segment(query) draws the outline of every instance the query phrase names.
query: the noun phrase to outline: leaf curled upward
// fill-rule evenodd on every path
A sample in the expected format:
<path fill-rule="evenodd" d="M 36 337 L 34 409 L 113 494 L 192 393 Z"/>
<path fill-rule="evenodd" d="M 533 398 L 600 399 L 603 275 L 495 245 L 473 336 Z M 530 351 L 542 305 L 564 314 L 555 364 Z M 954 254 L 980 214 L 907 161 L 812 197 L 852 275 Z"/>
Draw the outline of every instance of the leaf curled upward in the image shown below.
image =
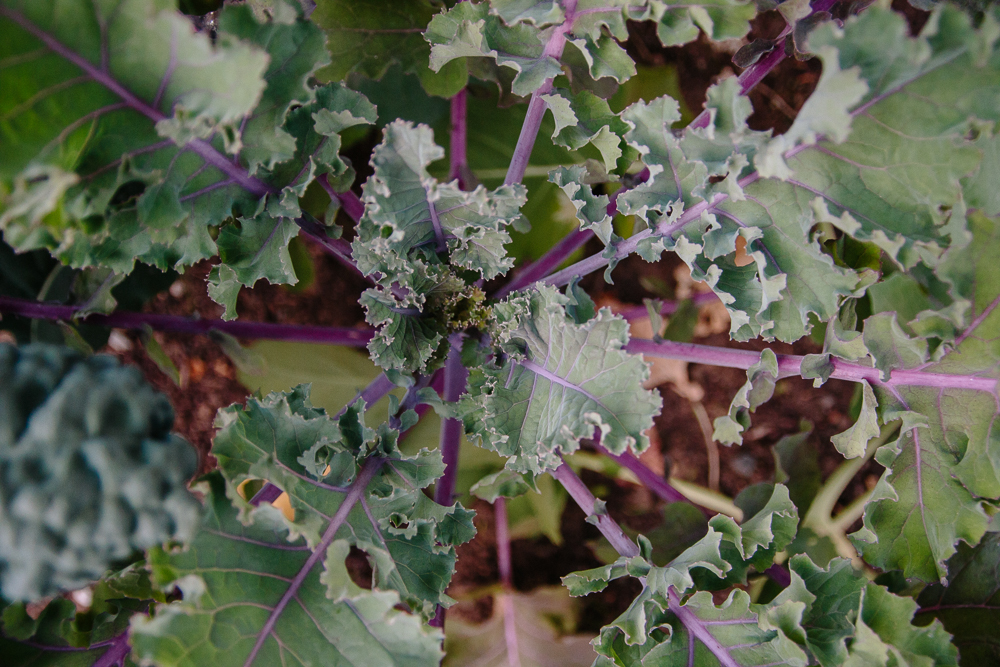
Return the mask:
<path fill-rule="evenodd" d="M 451 603 L 444 591 L 455 567 L 455 546 L 473 538 L 472 514 L 459 505 L 439 506 L 420 491 L 443 473 L 440 453 L 423 450 L 411 457 L 402 456 L 396 445 L 397 432 L 383 424 L 376 430 L 365 427 L 362 401 L 350 407 L 336 420 L 309 404 L 307 387 L 303 386 L 220 412 L 220 431 L 212 448 L 221 468 L 202 484 L 209 498 L 204 528 L 186 552 L 154 551 L 150 561 L 160 586 L 177 585 L 185 594 L 182 602 L 159 607 L 153 618 L 134 620 L 133 639 L 139 657 L 159 665 L 390 664 L 437 665 L 441 658 L 441 632 L 424 624 L 438 605 Z M 247 479 L 266 480 L 287 492 L 294 515 L 290 520 L 268 504 L 254 507 L 240 497 L 238 487 Z M 353 583 L 344 562 L 352 545 L 367 553 L 374 572 L 371 591 Z M 396 610 L 402 600 L 416 613 Z"/>
<path fill-rule="evenodd" d="M 467 432 L 480 438 L 484 446 L 508 457 L 508 469 L 537 474 L 561 465 L 561 454 L 576 451 L 582 438 L 600 437 L 603 445 L 613 452 L 642 451 L 649 445 L 645 434 L 662 404 L 660 396 L 641 387 L 650 372 L 641 357 L 620 350 L 628 342 L 627 323 L 604 308 L 594 314 L 593 302 L 574 308 L 569 297 L 546 285 L 530 291 L 516 294 L 493 308 L 498 320 L 497 342 L 504 353 L 503 362 L 472 371 L 469 394 L 462 400 Z M 581 290 L 573 298 L 590 300 Z"/>

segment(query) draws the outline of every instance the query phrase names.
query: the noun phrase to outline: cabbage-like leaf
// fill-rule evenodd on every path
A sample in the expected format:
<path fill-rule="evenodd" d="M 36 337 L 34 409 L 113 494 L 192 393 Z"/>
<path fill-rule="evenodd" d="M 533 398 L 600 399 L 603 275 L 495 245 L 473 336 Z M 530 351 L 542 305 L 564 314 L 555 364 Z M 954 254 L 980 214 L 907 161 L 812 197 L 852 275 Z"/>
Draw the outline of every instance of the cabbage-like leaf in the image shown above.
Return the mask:
<path fill-rule="evenodd" d="M 886 468 L 865 511 L 864 528 L 854 535 L 855 543 L 867 562 L 884 569 L 902 569 L 907 576 L 934 583 L 947 577 L 945 562 L 955 551 L 955 543 L 960 539 L 975 545 L 986 531 L 988 520 L 983 500 L 1000 498 L 1000 463 L 997 437 L 1000 424 L 1000 404 L 995 383 L 991 391 L 929 386 L 887 386 L 878 384 L 873 387 L 882 423 L 901 417 L 904 426 L 898 439 L 877 451 L 876 458 Z M 966 246 L 953 246 L 941 260 L 942 276 L 951 279 L 954 296 L 969 301 L 971 323 L 938 361 L 926 362 L 926 354 L 897 352 L 893 357 L 881 356 L 891 370 L 915 367 L 926 373 L 993 380 L 1000 379 L 1000 353 L 994 343 L 1000 336 L 1000 276 L 995 258 L 1000 249 L 1000 224 L 981 215 L 969 218 L 972 237 Z M 889 327 L 878 327 L 870 334 L 866 321 L 865 342 L 868 348 L 906 350 L 899 337 L 915 342 Z"/>
<path fill-rule="evenodd" d="M 750 425 L 749 414 L 772 397 L 779 373 L 777 359 L 773 351 L 765 348 L 761 353 L 761 359 L 747 370 L 747 381 L 733 398 L 728 414 L 717 418 L 714 423 L 713 439 L 725 445 L 742 444 L 742 434 Z"/>
<path fill-rule="evenodd" d="M 345 565 L 351 532 L 340 511 L 328 521 L 335 530 L 313 548 L 290 532 L 279 511 L 266 504 L 241 517 L 229 500 L 238 493 L 216 471 L 205 478 L 202 487 L 207 494 L 204 527 L 187 551 L 152 551 L 151 564 L 160 586 L 179 586 L 183 600 L 156 607 L 153 617 L 135 616 L 130 632 L 135 655 L 141 663 L 176 667 L 269 665 L 367 664 L 429 666 L 440 664 L 442 632 L 423 625 L 421 618 L 395 609 L 401 600 L 395 591 L 363 590 L 353 583 Z M 341 500 L 353 491 L 349 521 L 354 524 L 367 521 L 363 507 L 357 505 L 357 495 L 372 497 L 374 490 L 385 483 L 379 479 L 393 476 L 390 465 L 385 462 L 370 483 L 372 466 L 342 480 L 353 479 L 350 489 L 324 492 Z"/>
<path fill-rule="evenodd" d="M 286 523 L 292 538 L 302 535 L 310 549 L 321 543 L 330 519 L 343 502 L 345 488 L 368 456 L 381 456 L 389 459 L 357 506 L 352 509 L 337 537 L 367 552 L 373 567 L 375 584 L 381 590 L 394 590 L 416 610 L 432 616 L 435 604 L 448 604 L 444 591 L 454 571 L 455 547 L 476 534 L 471 522 L 472 513 L 457 505 L 442 507 L 420 492 L 444 472 L 440 452 L 423 450 L 411 458 L 402 456 L 396 446 L 397 432 L 384 424 L 376 431 L 364 426 L 362 402 L 349 407 L 339 419 L 330 419 L 323 410 L 313 407 L 308 399 L 308 387 L 303 385 L 288 392 L 272 393 L 262 399 L 249 399 L 245 408 L 233 406 L 219 413 L 219 431 L 212 450 L 231 490 L 250 478 L 267 481 L 287 493 L 295 517 Z M 233 490 L 230 494 L 245 514 L 252 510 Z"/>
<path fill-rule="evenodd" d="M 364 186 L 365 213 L 359 223 L 352 251 L 360 271 L 376 280 L 378 287 L 367 291 L 362 298 L 368 322 L 381 329 L 369 347 L 375 361 L 386 369 L 426 370 L 430 361 L 443 362 L 442 344 L 450 332 L 482 324 L 484 295 L 474 284 L 476 278 L 489 279 L 505 273 L 513 264 L 503 246 L 511 240 L 507 228 L 518 220 L 527 193 L 522 185 L 503 185 L 491 192 L 480 186 L 468 193 L 460 189 L 457 182 L 440 183 L 426 171 L 431 162 L 443 156 L 443 150 L 433 142 L 433 134 L 429 127 L 398 120 L 385 128 L 385 137 L 373 155 L 374 173 Z"/>
<path fill-rule="evenodd" d="M 593 302 L 587 308 L 573 309 L 569 298 L 545 285 L 526 293 L 519 293 L 494 307 L 506 356 L 502 364 L 473 370 L 469 395 L 463 399 L 467 434 L 478 436 L 484 446 L 509 458 L 507 469 L 537 474 L 561 465 L 561 454 L 577 450 L 580 439 L 599 436 L 604 447 L 618 454 L 630 448 L 640 452 L 649 445 L 645 433 L 661 406 L 659 394 L 641 388 L 650 371 L 641 357 L 621 351 L 628 340 L 627 322 L 604 308 L 591 318 L 574 319 L 574 314 L 585 310 L 593 314 Z M 587 298 L 581 291 L 576 298 Z"/>
<path fill-rule="evenodd" d="M 0 595 L 10 601 L 32 601 L 65 590 L 78 589 L 101 577 L 114 563 L 161 542 L 190 539 L 197 526 L 198 503 L 186 490 L 187 479 L 197 470 L 197 456 L 192 446 L 170 432 L 174 414 L 167 399 L 147 385 L 136 368 L 122 368 L 114 357 L 101 355 L 84 358 L 69 348 L 35 344 L 22 348 L 0 343 Z"/>

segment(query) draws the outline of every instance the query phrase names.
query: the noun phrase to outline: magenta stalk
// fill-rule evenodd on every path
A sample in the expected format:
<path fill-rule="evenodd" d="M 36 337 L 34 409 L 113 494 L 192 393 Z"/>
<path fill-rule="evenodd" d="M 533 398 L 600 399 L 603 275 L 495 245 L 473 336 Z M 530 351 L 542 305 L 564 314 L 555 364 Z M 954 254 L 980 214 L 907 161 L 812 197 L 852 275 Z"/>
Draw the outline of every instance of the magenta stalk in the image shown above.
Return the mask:
<path fill-rule="evenodd" d="M 987 392 L 996 395 L 998 382 L 997 378 L 927 372 L 920 370 L 892 370 L 889 379 L 883 380 L 879 370 L 831 357 L 830 362 L 833 367 L 831 378 L 855 382 L 868 381 L 871 385 L 898 386 L 915 386 L 962 389 Z M 624 347 L 629 352 L 651 356 L 682 360 L 695 363 L 734 368 L 747 369 L 760 360 L 760 352 L 668 341 L 658 343 L 647 339 L 633 339 Z M 800 375 L 804 356 L 777 354 L 779 378 Z"/>
<path fill-rule="evenodd" d="M 147 326 L 158 331 L 205 335 L 214 330 L 221 331 L 240 338 L 276 340 L 364 347 L 373 336 L 373 332 L 361 329 L 299 325 L 285 325 L 268 323 L 191 318 L 150 313 L 126 312 L 116 312 L 108 315 L 92 315 L 78 319 L 79 323 L 125 329 L 142 330 Z M 37 319 L 72 321 L 80 307 L 38 302 L 0 295 L 0 313 L 22 316 Z"/>
<path fill-rule="evenodd" d="M 619 554 L 628 557 L 634 557 L 640 555 L 637 545 L 623 532 L 621 528 L 606 512 L 600 513 L 595 512 L 596 500 L 584 483 L 567 464 L 563 463 L 555 470 L 551 472 L 552 476 L 562 484 L 572 498 L 588 517 L 593 519 L 597 527 Z"/>

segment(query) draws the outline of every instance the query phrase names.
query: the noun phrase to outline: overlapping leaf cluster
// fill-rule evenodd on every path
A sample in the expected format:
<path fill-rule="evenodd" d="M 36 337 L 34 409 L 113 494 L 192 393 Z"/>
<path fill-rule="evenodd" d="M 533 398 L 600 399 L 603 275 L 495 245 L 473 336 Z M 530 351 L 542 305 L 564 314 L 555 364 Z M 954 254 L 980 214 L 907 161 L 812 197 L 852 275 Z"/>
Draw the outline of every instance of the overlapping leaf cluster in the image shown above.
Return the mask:
<path fill-rule="evenodd" d="M 364 425 L 364 402 L 354 404 L 335 420 L 310 404 L 305 385 L 292 390 L 249 400 L 245 409 L 234 406 L 219 413 L 220 431 L 212 447 L 221 471 L 206 478 L 203 488 L 207 495 L 205 527 L 184 551 L 154 550 L 149 561 L 159 586 L 178 585 L 183 592 L 183 602 L 157 607 L 154 617 L 133 622 L 132 640 L 139 658 L 157 664 L 198 665 L 214 662 L 221 665 L 278 664 L 290 660 L 318 663 L 340 660 L 355 664 L 438 664 L 441 635 L 421 622 L 433 616 L 436 604 L 450 604 L 444 592 L 454 570 L 455 547 L 475 535 L 470 512 L 457 505 L 443 508 L 420 491 L 443 472 L 440 453 L 423 450 L 411 457 L 403 456 L 397 448 L 398 432 L 383 423 L 376 431 Z M 290 519 L 268 504 L 255 507 L 241 497 L 239 487 L 250 479 L 272 483 L 287 494 L 293 514 Z M 352 545 L 365 552 L 374 571 L 371 591 L 352 582 L 345 561 Z M 341 508 L 353 485 L 375 466 L 357 504 Z M 397 611 L 400 601 L 406 602 L 418 615 Z M 331 517 L 346 510 L 346 521 L 332 524 Z M 204 642 L 207 636 L 227 639 Z"/>
<path fill-rule="evenodd" d="M 0 25 L 7 36 L 0 51 L 5 131 L 0 146 L 1 229 L 7 242 L 19 250 L 46 248 L 72 267 L 100 265 L 125 273 L 138 261 L 178 269 L 219 254 L 224 262 L 213 271 L 210 292 L 233 317 L 238 288 L 263 278 L 276 283 L 296 282 L 286 244 L 298 232 L 293 220 L 302 215 L 298 199 L 319 174 L 327 174 L 336 187 L 347 188 L 354 176 L 348 164 L 338 157 L 339 132 L 350 125 L 374 122 L 374 108 L 357 95 L 336 84 L 316 89 L 307 79 L 328 60 L 321 31 L 301 16 L 297 4 L 274 3 L 271 21 L 259 23 L 249 6 L 230 7 L 220 15 L 215 43 L 205 33 L 196 34 L 170 0 L 105 0 L 64 4 L 7 0 L 0 7 Z"/>

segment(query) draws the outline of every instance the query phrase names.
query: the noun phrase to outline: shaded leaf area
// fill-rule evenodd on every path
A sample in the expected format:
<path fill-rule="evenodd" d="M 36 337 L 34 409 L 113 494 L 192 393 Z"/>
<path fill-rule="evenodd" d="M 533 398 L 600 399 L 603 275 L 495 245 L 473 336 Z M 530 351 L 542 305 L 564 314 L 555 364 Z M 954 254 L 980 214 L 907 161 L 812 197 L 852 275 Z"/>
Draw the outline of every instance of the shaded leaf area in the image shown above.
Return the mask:
<path fill-rule="evenodd" d="M 92 589 L 92 600 L 89 610 L 78 612 L 73 601 L 57 596 L 39 612 L 30 615 L 24 603 L 0 603 L 2 610 L 2 631 L 0 635 L 0 652 L 4 657 L 4 664 L 12 667 L 43 666 L 91 667 L 103 656 L 125 658 L 124 665 L 130 667 L 135 664 L 127 656 L 129 652 L 126 635 L 131 617 L 138 612 L 144 612 L 154 600 L 163 601 L 163 595 L 153 587 L 146 568 L 140 563 L 103 578 Z"/>
<path fill-rule="evenodd" d="M 484 295 L 474 284 L 477 279 L 489 279 L 505 273 L 513 264 L 503 246 L 511 240 L 507 228 L 518 224 L 526 193 L 523 185 L 503 185 L 491 192 L 480 186 L 468 193 L 458 188 L 458 182 L 440 183 L 426 171 L 431 162 L 443 157 L 443 150 L 433 142 L 433 132 L 427 127 L 398 120 L 385 128 L 385 140 L 376 148 L 372 160 L 374 172 L 364 186 L 365 213 L 358 225 L 358 236 L 352 247 L 359 270 L 377 280 L 377 287 L 366 291 L 362 298 L 367 321 L 380 329 L 368 347 L 374 361 L 384 368 L 422 371 L 442 363 L 447 334 L 473 326 L 484 327 L 488 311 L 483 307 Z"/>
<path fill-rule="evenodd" d="M 297 231 L 289 219 L 301 215 L 297 199 L 317 175 L 329 173 L 335 185 L 342 176 L 350 180 L 350 167 L 337 156 L 340 129 L 374 120 L 374 108 L 336 86 L 313 90 L 306 80 L 327 59 L 321 31 L 283 1 L 276 4 L 270 21 L 259 24 L 249 6 L 229 7 L 220 16 L 214 45 L 206 34 L 196 34 L 171 1 L 109 0 L 94 3 L 7 2 L 0 6 L 0 23 L 8 38 L 0 49 L 0 83 L 6 92 L 0 112 L 9 128 L 0 144 L 6 158 L 0 176 L 6 192 L 0 222 L 6 241 L 20 251 L 46 247 L 60 260 L 75 267 L 99 265 L 127 274 L 137 260 L 163 268 L 185 266 L 220 253 L 224 264 L 213 277 L 214 295 L 232 315 L 239 286 L 262 278 L 283 284 L 296 281 L 286 245 Z M 228 221 L 216 240 L 210 231 Z"/>
<path fill-rule="evenodd" d="M 395 591 L 370 591 L 359 588 L 351 580 L 344 563 L 350 547 L 345 539 L 335 539 L 324 544 L 320 567 L 305 568 L 312 552 L 302 539 L 289 541 L 289 529 L 279 511 L 267 505 L 254 509 L 242 522 L 227 494 L 226 484 L 220 473 L 211 473 L 201 486 L 208 494 L 204 529 L 185 552 L 153 551 L 150 562 L 160 585 L 176 584 L 183 592 L 183 601 L 157 607 L 154 617 L 136 617 L 131 628 L 134 653 L 145 665 L 251 665 L 372 664 L 435 665 L 440 662 L 440 632 L 423 626 L 420 618 L 394 609 L 400 599 Z M 255 647 L 269 618 L 273 624 L 259 648 Z M 290 600 L 283 598 L 295 581 L 299 586 Z"/>
<path fill-rule="evenodd" d="M 997 572 L 997 564 L 1000 560 L 1000 533 L 992 532 L 986 534 L 976 547 L 960 544 L 955 555 L 948 560 L 948 579 L 946 584 L 933 584 L 924 589 L 918 598 L 921 608 L 918 613 L 918 621 L 925 622 L 930 618 L 939 619 L 947 630 L 953 634 L 953 642 L 960 651 L 962 665 L 986 665 L 1000 660 L 1000 579 Z"/>
<path fill-rule="evenodd" d="M 440 6 L 428 0 L 403 0 L 387 5 L 376 0 L 319 0 L 311 18 L 326 34 L 331 62 L 316 73 L 321 81 L 343 81 L 353 75 L 359 75 L 379 81 L 393 65 L 400 65 L 404 72 L 417 75 L 427 93 L 450 98 L 466 85 L 468 78 L 467 65 L 457 62 L 437 71 L 429 68 L 430 48 L 422 34 Z"/>
<path fill-rule="evenodd" d="M 917 608 L 913 600 L 895 595 L 857 575 L 848 559 L 836 558 L 822 569 L 804 555 L 796 555 L 790 560 L 791 584 L 768 604 L 753 604 L 745 591 L 733 589 L 724 603 L 716 606 L 705 582 L 716 578 L 723 587 L 746 581 L 747 572 L 765 570 L 795 535 L 798 518 L 785 487 L 778 484 L 760 509 L 740 526 L 727 517 L 712 517 L 707 534 L 664 567 L 653 566 L 649 560 L 649 543 L 640 537 L 641 556 L 621 559 L 611 565 L 571 575 L 563 581 L 575 595 L 601 590 L 610 580 L 623 576 L 644 577 L 644 589 L 626 612 L 603 629 L 596 643 L 600 665 L 797 665 L 818 664 L 828 667 L 846 665 L 957 664 L 957 651 L 939 623 L 921 629 L 909 623 Z"/>
<path fill-rule="evenodd" d="M 445 667 L 457 667 L 473 664 L 485 667 L 504 667 L 516 663 L 524 667 L 591 667 L 596 657 L 589 637 L 575 634 L 574 602 L 561 587 L 543 587 L 526 594 L 511 592 L 496 593 L 493 597 L 493 615 L 480 624 L 469 623 L 459 615 L 449 615 L 445 632 Z"/>
<path fill-rule="evenodd" d="M 321 543 L 330 519 L 342 504 L 345 490 L 368 456 L 381 456 L 386 462 L 357 505 L 352 508 L 337 537 L 365 551 L 373 568 L 375 588 L 395 591 L 414 609 L 430 618 L 436 605 L 449 603 L 444 591 L 454 571 L 455 547 L 473 538 L 472 513 L 457 504 L 443 508 L 421 492 L 444 472 L 440 452 L 423 449 L 408 458 L 397 450 L 398 433 L 383 423 L 375 431 L 364 425 L 362 402 L 349 407 L 339 419 L 332 419 L 309 402 L 308 386 L 300 386 L 288 392 L 273 393 L 262 399 L 249 399 L 245 409 L 233 406 L 221 412 L 217 424 L 221 428 L 212 450 L 227 481 L 230 496 L 244 518 L 257 511 L 235 491 L 246 480 L 267 481 L 287 493 L 295 517 L 284 522 L 292 540 L 302 535 L 310 549 Z"/>
<path fill-rule="evenodd" d="M 641 357 L 623 352 L 621 348 L 628 342 L 628 322 L 605 309 L 595 312 L 594 303 L 579 289 L 570 298 L 545 285 L 524 293 L 518 293 L 493 308 L 497 318 L 496 341 L 504 352 L 503 361 L 471 370 L 468 393 L 460 402 L 467 433 L 480 439 L 482 445 L 508 458 L 507 469 L 536 475 L 561 465 L 561 454 L 577 451 L 581 439 L 600 436 L 603 446 L 618 454 L 630 448 L 640 452 L 649 445 L 645 433 L 662 403 L 660 396 L 641 387 L 650 372 Z"/>
<path fill-rule="evenodd" d="M 695 40 L 701 30 L 714 39 L 742 38 L 750 30 L 749 20 L 757 13 L 754 3 L 729 0 L 714 0 L 676 5 L 658 0 L 587 0 L 571 3 L 543 2 L 529 3 L 495 0 L 491 2 L 461 3 L 433 17 L 423 34 L 431 47 L 429 65 L 436 72 L 460 62 L 474 77 L 495 82 L 515 96 L 523 97 L 539 91 L 548 81 L 564 72 L 569 74 L 574 91 L 587 90 L 608 98 L 621 83 L 636 75 L 635 64 L 619 44 L 628 38 L 626 20 L 655 21 L 662 45 L 667 46 L 679 45 Z"/>

